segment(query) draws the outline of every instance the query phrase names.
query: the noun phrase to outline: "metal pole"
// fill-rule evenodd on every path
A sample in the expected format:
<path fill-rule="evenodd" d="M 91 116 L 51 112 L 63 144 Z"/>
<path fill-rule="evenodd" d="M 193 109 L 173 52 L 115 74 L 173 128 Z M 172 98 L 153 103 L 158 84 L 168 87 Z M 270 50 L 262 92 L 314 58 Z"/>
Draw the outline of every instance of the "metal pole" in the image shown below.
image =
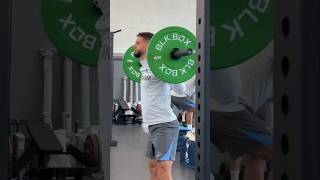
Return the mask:
<path fill-rule="evenodd" d="M 127 77 L 123 77 L 122 80 L 123 94 L 123 100 L 127 102 L 127 82 L 128 78 Z"/>
<path fill-rule="evenodd" d="M 10 77 L 11 55 L 12 51 L 11 50 L 11 26 L 12 28 L 11 21 L 12 17 L 11 16 L 11 0 L 5 0 L 1 2 L 0 11 L 0 18 L 3 25 L 0 29 L 0 38 L 1 46 L 0 50 L 1 54 L 0 79 L 1 88 L 0 89 L 0 127 L 2 127 L 0 134 L 0 138 L 1 148 L 0 152 L 1 156 L 0 167 L 0 179 L 9 179 L 8 173 L 9 167 L 8 169 L 9 162 L 8 164 L 9 157 L 8 159 L 9 151 L 9 134 L 8 129 L 9 125 L 10 101 Z"/>
<path fill-rule="evenodd" d="M 135 82 L 135 102 L 138 103 L 139 101 L 139 88 L 140 84 L 141 83 Z"/>
<path fill-rule="evenodd" d="M 100 128 L 99 137 L 101 145 L 100 149 L 102 153 L 101 165 L 104 176 L 104 180 L 110 180 L 110 152 L 111 132 L 112 122 L 113 90 L 113 61 L 112 57 L 113 53 L 113 33 L 110 33 L 110 1 L 106 0 L 97 0 L 97 5 L 100 9 L 103 14 L 99 19 L 96 24 L 96 28 L 99 33 L 101 37 L 101 46 L 97 70 L 98 70 L 98 82 L 99 106 L 99 120 Z"/>
<path fill-rule="evenodd" d="M 198 58 L 197 63 L 197 68 L 201 70 L 197 72 L 196 79 L 197 85 L 196 90 L 198 95 L 197 102 L 196 129 L 197 127 L 196 134 L 196 180 L 210 180 L 210 143 L 210 110 L 208 104 L 208 98 L 210 83 L 210 48 L 211 50 L 210 41 L 210 22 L 210 0 L 198 0 L 197 3 L 197 44 L 201 44 L 197 48 L 197 54 Z"/>
<path fill-rule="evenodd" d="M 72 65 L 73 65 L 72 61 L 67 58 L 64 61 L 64 110 L 63 115 L 64 127 L 66 130 L 66 136 L 69 137 L 72 135 Z"/>
<path fill-rule="evenodd" d="M 133 94 L 134 87 L 132 86 L 134 86 L 134 82 L 131 80 L 130 79 L 129 89 L 129 93 L 130 97 L 129 95 L 129 100 L 132 107 L 134 99 Z"/>
<path fill-rule="evenodd" d="M 90 124 L 90 93 L 89 72 L 89 67 L 84 65 L 81 65 L 81 104 L 82 114 L 80 124 L 80 128 L 89 128 Z"/>
<path fill-rule="evenodd" d="M 43 109 L 42 116 L 45 122 L 51 126 L 52 127 L 53 127 L 52 118 L 52 93 L 53 85 L 52 81 L 53 65 L 53 56 L 56 52 L 56 50 L 54 49 L 40 49 L 40 52 L 43 58 L 44 81 L 43 101 Z"/>

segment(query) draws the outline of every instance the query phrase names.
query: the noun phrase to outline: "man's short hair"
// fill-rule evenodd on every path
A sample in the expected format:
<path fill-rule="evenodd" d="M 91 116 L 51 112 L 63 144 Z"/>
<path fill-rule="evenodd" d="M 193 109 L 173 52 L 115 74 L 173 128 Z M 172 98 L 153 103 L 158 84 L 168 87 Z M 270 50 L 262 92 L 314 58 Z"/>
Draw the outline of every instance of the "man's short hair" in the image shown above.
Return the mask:
<path fill-rule="evenodd" d="M 152 39 L 153 33 L 149 32 L 141 32 L 136 35 L 140 37 L 141 37 L 148 41 L 150 41 L 151 37 Z"/>

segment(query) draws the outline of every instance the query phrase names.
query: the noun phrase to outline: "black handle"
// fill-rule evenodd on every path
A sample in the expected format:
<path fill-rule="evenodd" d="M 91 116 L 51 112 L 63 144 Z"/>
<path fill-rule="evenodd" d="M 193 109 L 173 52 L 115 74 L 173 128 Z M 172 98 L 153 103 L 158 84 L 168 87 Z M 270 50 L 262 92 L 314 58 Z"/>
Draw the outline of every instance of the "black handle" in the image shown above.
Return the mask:
<path fill-rule="evenodd" d="M 171 53 L 171 58 L 175 60 L 181 59 L 180 58 L 185 56 L 189 56 L 193 54 L 193 50 L 189 48 L 188 49 L 184 49 L 174 48 Z"/>
<path fill-rule="evenodd" d="M 112 32 L 114 34 L 122 31 L 120 28 L 119 30 Z"/>

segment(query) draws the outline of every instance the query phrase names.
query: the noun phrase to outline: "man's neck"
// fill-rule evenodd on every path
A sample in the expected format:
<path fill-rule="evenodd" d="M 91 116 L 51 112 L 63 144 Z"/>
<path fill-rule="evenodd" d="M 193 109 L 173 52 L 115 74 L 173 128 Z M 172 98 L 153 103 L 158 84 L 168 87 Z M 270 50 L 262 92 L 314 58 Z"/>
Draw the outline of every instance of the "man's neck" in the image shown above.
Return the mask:
<path fill-rule="evenodd" d="M 140 55 L 142 56 L 138 59 L 142 60 L 146 60 L 146 55 Z"/>

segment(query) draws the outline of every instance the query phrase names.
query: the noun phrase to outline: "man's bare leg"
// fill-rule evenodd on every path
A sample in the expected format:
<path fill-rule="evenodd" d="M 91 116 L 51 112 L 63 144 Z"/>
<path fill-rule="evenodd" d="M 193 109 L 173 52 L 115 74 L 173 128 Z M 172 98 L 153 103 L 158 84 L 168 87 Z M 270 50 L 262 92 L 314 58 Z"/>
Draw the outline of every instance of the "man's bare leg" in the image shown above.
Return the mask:
<path fill-rule="evenodd" d="M 249 155 L 248 158 L 246 165 L 245 174 L 245 180 L 264 180 L 265 176 L 265 171 L 266 165 L 264 160 L 254 155 Z"/>
<path fill-rule="evenodd" d="M 238 157 L 237 159 L 233 159 L 229 156 L 226 161 L 230 174 L 231 180 L 239 180 L 240 170 L 241 163 L 242 159 L 242 157 Z"/>
<path fill-rule="evenodd" d="M 273 154 L 273 147 L 271 144 L 270 146 L 266 146 L 262 148 L 256 150 L 252 153 L 249 156 L 246 166 L 245 176 L 245 180 L 264 180 L 265 177 L 266 161 L 268 162 L 272 162 Z M 270 179 L 272 179 L 272 172 L 270 175 Z"/>
<path fill-rule="evenodd" d="M 180 114 L 182 118 L 182 120 L 181 118 L 182 122 L 186 122 L 186 113 L 187 112 L 184 111 L 180 112 Z"/>
<path fill-rule="evenodd" d="M 172 180 L 172 167 L 173 161 L 158 161 L 158 170 L 157 172 L 158 176 L 158 180 Z"/>
<path fill-rule="evenodd" d="M 186 114 L 186 121 L 187 125 L 191 125 L 192 127 L 193 121 L 193 111 L 187 111 Z"/>
<path fill-rule="evenodd" d="M 159 180 L 157 172 L 158 172 L 158 162 L 155 160 L 150 159 L 149 162 L 149 169 L 151 180 Z"/>

